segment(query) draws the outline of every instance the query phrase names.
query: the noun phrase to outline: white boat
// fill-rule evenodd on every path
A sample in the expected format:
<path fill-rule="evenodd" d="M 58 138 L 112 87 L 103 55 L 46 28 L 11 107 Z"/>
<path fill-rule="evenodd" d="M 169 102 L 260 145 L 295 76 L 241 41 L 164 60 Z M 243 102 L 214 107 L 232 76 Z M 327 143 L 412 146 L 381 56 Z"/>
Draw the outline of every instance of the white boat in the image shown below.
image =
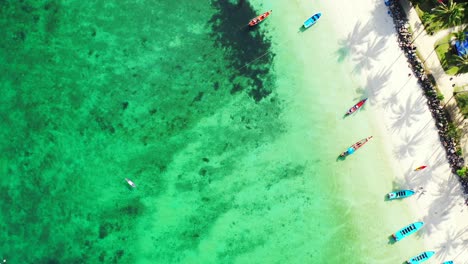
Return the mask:
<path fill-rule="evenodd" d="M 135 188 L 136 186 L 134 182 L 127 178 L 125 178 L 126 182 L 132 187 Z"/>

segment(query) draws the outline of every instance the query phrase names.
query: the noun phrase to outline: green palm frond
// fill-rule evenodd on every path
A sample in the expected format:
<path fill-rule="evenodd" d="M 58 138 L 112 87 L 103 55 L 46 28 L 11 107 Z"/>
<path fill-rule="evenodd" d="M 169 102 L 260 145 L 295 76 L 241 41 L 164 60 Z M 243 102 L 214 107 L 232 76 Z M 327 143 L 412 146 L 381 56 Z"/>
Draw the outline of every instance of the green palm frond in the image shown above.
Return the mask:
<path fill-rule="evenodd" d="M 457 65 L 458 69 L 457 75 L 468 72 L 468 55 L 464 55 L 466 56 L 456 56 L 455 59 L 456 67 Z"/>
<path fill-rule="evenodd" d="M 465 11 L 464 5 L 453 2 L 453 0 L 449 0 L 447 4 L 441 4 L 434 8 L 431 14 L 431 18 L 432 18 L 434 22 L 439 22 L 446 27 L 451 27 L 462 24 L 464 17 L 464 9 Z"/>
<path fill-rule="evenodd" d="M 464 26 L 463 27 L 463 28 L 456 32 L 454 34 L 457 39 L 458 40 L 460 41 L 464 41 L 466 38 L 466 36 L 468 32 L 468 26 L 466 25 Z"/>

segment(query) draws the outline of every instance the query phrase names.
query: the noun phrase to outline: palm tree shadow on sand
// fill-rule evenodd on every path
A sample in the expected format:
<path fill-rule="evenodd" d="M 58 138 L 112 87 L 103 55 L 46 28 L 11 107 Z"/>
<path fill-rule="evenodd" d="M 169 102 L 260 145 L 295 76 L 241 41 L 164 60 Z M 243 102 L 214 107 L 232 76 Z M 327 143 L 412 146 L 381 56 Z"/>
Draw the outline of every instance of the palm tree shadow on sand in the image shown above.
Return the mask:
<path fill-rule="evenodd" d="M 459 184 L 458 179 L 454 175 L 450 174 L 449 178 L 440 184 L 436 194 L 431 194 L 437 197 L 431 204 L 428 210 L 428 214 L 422 218 L 425 224 L 425 234 L 431 234 L 435 230 L 437 230 L 439 226 L 449 218 L 448 212 L 456 205 L 456 200 L 459 196 L 459 193 L 455 191 Z"/>
<path fill-rule="evenodd" d="M 388 8 L 384 3 L 384 1 L 376 1 L 374 8 L 371 13 L 372 17 L 375 17 L 375 20 L 369 20 L 372 21 L 380 20 L 384 15 L 387 22 L 387 25 L 381 26 L 377 26 L 373 28 L 374 32 L 378 35 L 383 37 L 387 37 L 391 35 L 395 34 L 394 24 L 393 21 L 392 17 L 388 14 L 389 9 Z"/>
<path fill-rule="evenodd" d="M 392 131 L 400 131 L 403 126 L 409 127 L 415 122 L 419 120 L 422 115 L 425 111 L 425 105 L 421 96 L 413 102 L 412 97 L 408 97 L 405 105 L 401 104 L 393 109 L 393 119 L 396 121 L 391 125 Z"/>
<path fill-rule="evenodd" d="M 429 157 L 428 155 L 428 159 L 432 160 L 430 164 L 430 169 L 425 171 L 431 174 L 434 172 L 432 171 L 437 171 L 440 167 L 444 166 L 448 166 L 448 162 L 445 150 L 442 146 L 439 147 L 434 149 L 434 151 Z M 424 131 L 421 131 L 421 133 L 424 133 Z"/>
<path fill-rule="evenodd" d="M 456 232 L 452 230 L 448 229 L 447 230 L 445 234 L 444 242 L 438 245 L 436 249 L 437 253 L 440 257 L 440 258 L 444 259 L 449 255 L 451 255 L 452 251 L 456 251 L 459 247 L 465 248 L 464 243 L 464 238 L 467 233 L 468 235 L 468 227 L 465 228 Z"/>
<path fill-rule="evenodd" d="M 404 189 L 410 189 L 407 186 L 407 184 L 405 180 L 399 180 L 397 179 L 392 181 L 392 189 L 388 191 L 388 192 Z"/>
<path fill-rule="evenodd" d="M 394 91 L 394 92 L 391 93 L 390 96 L 389 96 L 383 100 L 383 104 L 382 105 L 385 110 L 386 110 L 395 106 L 398 102 L 398 93 Z"/>
<path fill-rule="evenodd" d="M 353 70 L 353 73 L 360 73 L 363 68 L 367 69 L 371 69 L 375 60 L 386 48 L 385 46 L 387 39 L 383 37 L 376 37 L 371 42 L 367 42 L 367 47 L 362 50 L 358 52 L 353 60 L 357 62 Z"/>
<path fill-rule="evenodd" d="M 335 52 L 338 56 L 336 61 L 340 62 L 344 61 L 351 53 L 356 51 L 356 47 L 366 42 L 366 38 L 372 29 L 371 25 L 372 24 L 368 23 L 362 27 L 362 24 L 359 20 L 355 25 L 352 32 L 348 34 L 348 36 L 344 39 L 338 41 L 339 47 L 337 51 Z"/>
<path fill-rule="evenodd" d="M 366 104 L 370 104 L 372 105 L 376 103 L 376 99 L 382 89 L 386 86 L 392 72 L 390 68 L 380 70 L 377 74 L 372 75 L 368 75 L 367 78 L 365 88 L 359 87 L 361 88 L 356 89 L 357 97 L 353 99 L 357 100 L 360 98 L 366 98 L 364 97 L 370 98 Z"/>
<path fill-rule="evenodd" d="M 405 174 L 405 179 L 407 183 L 415 188 L 419 186 L 425 186 L 429 180 L 434 176 L 434 171 L 437 171 L 439 167 L 447 163 L 446 159 L 445 152 L 442 148 L 440 148 L 436 158 L 432 159 L 432 157 L 434 154 L 426 158 L 426 161 L 432 160 L 431 162 L 426 163 L 429 167 L 421 171 L 414 171 L 413 167 L 414 168 L 420 166 L 421 164 L 414 165 L 409 172 Z"/>
<path fill-rule="evenodd" d="M 419 148 L 416 148 L 420 145 L 424 138 L 421 134 L 406 133 L 402 138 L 403 142 L 398 148 L 394 150 L 394 157 L 399 160 L 401 160 L 409 155 L 410 156 L 414 156 Z"/>
<path fill-rule="evenodd" d="M 415 171 L 411 168 L 412 169 L 408 169 L 406 174 L 405 175 L 405 180 L 407 185 L 412 187 L 413 190 L 416 191 L 415 198 L 418 199 L 423 195 L 424 195 L 424 192 L 420 190 L 422 189 L 424 185 L 425 187 L 431 177 L 430 173 L 426 172 L 421 173 L 420 171 Z"/>

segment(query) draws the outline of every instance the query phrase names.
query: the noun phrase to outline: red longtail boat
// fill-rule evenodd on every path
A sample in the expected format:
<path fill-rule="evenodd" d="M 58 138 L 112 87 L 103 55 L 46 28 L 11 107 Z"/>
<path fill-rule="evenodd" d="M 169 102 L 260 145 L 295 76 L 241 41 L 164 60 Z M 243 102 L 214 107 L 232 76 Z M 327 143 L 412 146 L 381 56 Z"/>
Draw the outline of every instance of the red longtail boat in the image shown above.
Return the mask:
<path fill-rule="evenodd" d="M 249 26 L 254 26 L 258 24 L 268 17 L 272 12 L 272 10 L 271 10 L 267 12 L 266 12 L 261 15 L 260 15 L 255 18 L 254 18 L 249 22 Z"/>
<path fill-rule="evenodd" d="M 347 111 L 346 115 L 349 115 L 353 113 L 362 107 L 364 104 L 368 99 L 369 98 L 366 98 L 362 100 L 355 105 Z"/>

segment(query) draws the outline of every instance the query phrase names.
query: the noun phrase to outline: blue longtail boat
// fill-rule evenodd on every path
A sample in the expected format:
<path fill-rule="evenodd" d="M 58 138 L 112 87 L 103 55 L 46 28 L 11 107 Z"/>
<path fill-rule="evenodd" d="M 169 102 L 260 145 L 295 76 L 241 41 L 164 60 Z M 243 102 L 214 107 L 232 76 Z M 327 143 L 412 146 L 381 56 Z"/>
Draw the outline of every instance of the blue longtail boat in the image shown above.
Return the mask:
<path fill-rule="evenodd" d="M 441 264 L 454 264 L 454 262 L 452 261 L 446 261 Z"/>
<path fill-rule="evenodd" d="M 398 191 L 391 192 L 387 194 L 389 200 L 405 198 L 415 194 L 415 191 L 411 190 L 396 190 Z"/>
<path fill-rule="evenodd" d="M 392 237 L 396 240 L 394 241 L 399 241 L 404 238 L 418 231 L 424 224 L 423 222 L 416 222 L 404 227 L 398 231 L 393 234 L 392 233 Z"/>
<path fill-rule="evenodd" d="M 434 251 L 426 251 L 414 257 L 409 260 L 407 260 L 407 264 L 418 264 L 423 262 L 427 260 L 432 257 L 435 253 Z"/>
<path fill-rule="evenodd" d="M 304 22 L 303 24 L 304 28 L 308 28 L 316 23 L 321 16 L 321 13 L 317 13 L 315 14 Z"/>

